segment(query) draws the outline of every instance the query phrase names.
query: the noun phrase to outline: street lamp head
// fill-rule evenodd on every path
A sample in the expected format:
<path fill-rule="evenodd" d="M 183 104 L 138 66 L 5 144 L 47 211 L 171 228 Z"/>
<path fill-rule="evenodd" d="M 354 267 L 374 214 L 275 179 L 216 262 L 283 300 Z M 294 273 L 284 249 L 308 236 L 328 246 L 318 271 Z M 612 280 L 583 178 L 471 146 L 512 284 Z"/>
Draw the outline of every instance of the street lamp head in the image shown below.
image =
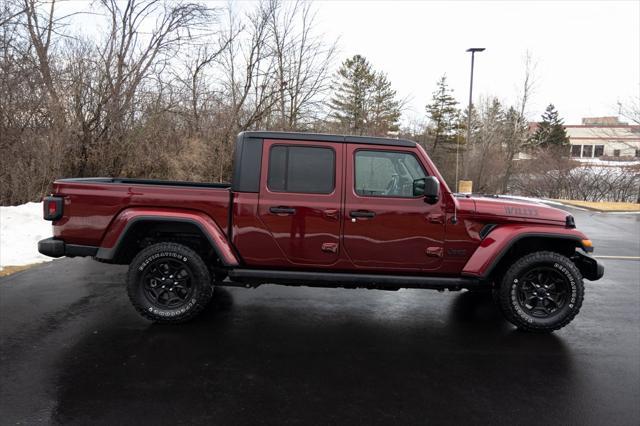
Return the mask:
<path fill-rule="evenodd" d="M 481 52 L 485 50 L 485 48 L 470 48 L 465 51 L 467 52 Z"/>

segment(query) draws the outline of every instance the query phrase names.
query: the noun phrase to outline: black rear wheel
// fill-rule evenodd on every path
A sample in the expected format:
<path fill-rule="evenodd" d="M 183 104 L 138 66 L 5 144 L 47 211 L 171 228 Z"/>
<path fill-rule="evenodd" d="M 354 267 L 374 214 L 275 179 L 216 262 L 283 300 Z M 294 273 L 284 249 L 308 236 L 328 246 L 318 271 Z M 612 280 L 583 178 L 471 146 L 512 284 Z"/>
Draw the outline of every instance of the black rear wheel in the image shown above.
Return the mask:
<path fill-rule="evenodd" d="M 507 320 L 523 330 L 537 332 L 549 332 L 562 328 L 572 321 L 579 311 L 584 297 L 584 285 L 580 272 L 570 259 L 558 253 L 542 251 L 526 255 L 513 264 L 506 272 L 497 291 L 496 298 L 500 308 Z"/>
<path fill-rule="evenodd" d="M 128 276 L 128 292 L 130 300 L 138 312 L 145 317 L 157 322 L 174 323 L 183 322 L 192 318 L 200 312 L 211 299 L 213 291 L 209 272 L 205 264 L 198 254 L 186 246 L 175 243 L 159 243 L 150 246 L 141 251 L 130 264 Z"/>

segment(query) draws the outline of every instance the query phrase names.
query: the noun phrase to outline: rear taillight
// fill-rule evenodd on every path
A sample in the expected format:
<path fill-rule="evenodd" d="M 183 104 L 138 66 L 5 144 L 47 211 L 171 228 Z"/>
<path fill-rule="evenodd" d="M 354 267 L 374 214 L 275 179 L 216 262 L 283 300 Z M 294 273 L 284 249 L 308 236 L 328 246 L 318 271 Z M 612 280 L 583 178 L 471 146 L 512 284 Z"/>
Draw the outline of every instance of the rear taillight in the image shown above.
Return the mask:
<path fill-rule="evenodd" d="M 61 218 L 63 214 L 63 197 L 48 196 L 43 198 L 43 216 L 45 220 L 55 221 Z"/>

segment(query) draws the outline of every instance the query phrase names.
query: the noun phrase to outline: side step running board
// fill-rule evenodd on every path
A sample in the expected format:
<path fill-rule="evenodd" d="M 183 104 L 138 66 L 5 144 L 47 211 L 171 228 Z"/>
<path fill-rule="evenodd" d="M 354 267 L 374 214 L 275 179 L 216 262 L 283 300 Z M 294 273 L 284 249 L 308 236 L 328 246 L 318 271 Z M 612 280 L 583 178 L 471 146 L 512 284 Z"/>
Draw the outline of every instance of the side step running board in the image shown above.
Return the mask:
<path fill-rule="evenodd" d="M 478 279 L 467 277 L 439 277 L 419 276 L 385 275 L 299 271 L 281 270 L 236 269 L 229 271 L 230 282 L 226 281 L 217 284 L 224 285 L 238 285 L 255 286 L 268 283 L 290 285 L 318 286 L 323 287 L 356 287 L 388 289 L 407 288 L 438 289 L 459 290 L 463 288 L 475 288 L 483 285 Z"/>

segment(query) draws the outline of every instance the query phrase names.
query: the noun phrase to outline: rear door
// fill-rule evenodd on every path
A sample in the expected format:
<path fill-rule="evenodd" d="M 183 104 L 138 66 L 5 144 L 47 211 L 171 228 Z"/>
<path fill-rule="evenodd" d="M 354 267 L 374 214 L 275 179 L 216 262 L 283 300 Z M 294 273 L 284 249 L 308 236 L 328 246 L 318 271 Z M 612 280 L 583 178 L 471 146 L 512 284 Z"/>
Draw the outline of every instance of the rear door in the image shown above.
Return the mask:
<path fill-rule="evenodd" d="M 436 270 L 442 263 L 445 223 L 442 201 L 432 205 L 425 203 L 423 196 L 413 197 L 413 180 L 427 176 L 426 170 L 412 149 L 392 146 L 366 147 L 355 144 L 348 144 L 344 159 L 348 164 L 345 181 L 344 244 L 346 252 L 356 267 L 369 269 L 402 270 L 411 271 Z"/>
<path fill-rule="evenodd" d="M 263 146 L 262 166 L 259 202 L 259 217 L 269 231 L 284 255 L 291 263 L 308 266 L 333 264 L 338 260 L 340 249 L 341 186 L 342 180 L 344 144 L 324 142 L 265 140 Z"/>

